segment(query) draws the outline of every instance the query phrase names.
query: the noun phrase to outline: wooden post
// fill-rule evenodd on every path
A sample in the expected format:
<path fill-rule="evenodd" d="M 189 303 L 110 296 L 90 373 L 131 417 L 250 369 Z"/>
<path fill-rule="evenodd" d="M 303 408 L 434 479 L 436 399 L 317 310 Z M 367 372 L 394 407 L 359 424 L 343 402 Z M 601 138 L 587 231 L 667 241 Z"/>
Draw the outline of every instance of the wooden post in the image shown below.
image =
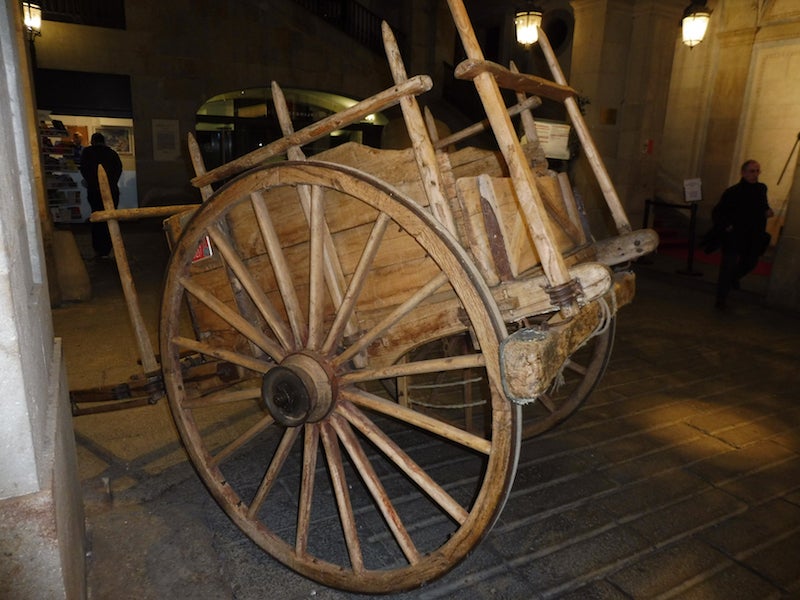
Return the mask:
<path fill-rule="evenodd" d="M 631 231 L 632 229 L 609 175 L 593 141 L 575 97 L 566 97 L 564 103 L 576 132 L 603 193 L 619 233 L 626 233 Z M 539 43 L 555 80 L 558 84 L 566 84 L 566 80 L 555 55 L 543 30 L 539 28 Z"/>
<path fill-rule="evenodd" d="M 159 373 L 160 367 L 155 357 L 152 345 L 140 308 L 138 298 L 117 219 L 112 218 L 107 221 L 121 284 L 139 350 L 143 368 L 147 376 L 153 376 Z M 98 165 L 98 177 L 102 200 L 105 211 L 111 212 L 115 209 L 107 175 L 103 167 Z"/>
<path fill-rule="evenodd" d="M 408 132 L 410 137 L 422 184 L 429 202 L 431 213 L 454 235 L 456 230 L 452 212 L 442 188 L 442 180 L 435 149 L 427 131 L 424 119 L 415 96 L 409 95 L 400 99 L 400 104 Z M 385 49 L 394 81 L 398 85 L 405 83 L 408 79 L 395 37 L 387 23 L 383 21 L 382 28 Z"/>

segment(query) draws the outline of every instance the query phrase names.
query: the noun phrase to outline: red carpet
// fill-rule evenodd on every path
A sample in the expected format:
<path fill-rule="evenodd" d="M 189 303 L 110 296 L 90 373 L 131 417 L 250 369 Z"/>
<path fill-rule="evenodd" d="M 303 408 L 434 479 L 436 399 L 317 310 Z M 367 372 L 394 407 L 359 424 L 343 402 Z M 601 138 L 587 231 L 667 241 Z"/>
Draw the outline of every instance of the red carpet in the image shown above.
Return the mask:
<path fill-rule="evenodd" d="M 686 260 L 688 256 L 688 245 L 674 242 L 659 245 L 657 253 L 662 255 L 669 256 Z M 696 248 L 693 257 L 694 262 L 708 264 L 719 265 L 721 258 L 721 253 L 717 251 L 707 255 L 702 249 Z M 757 275 L 770 276 L 772 265 L 771 261 L 761 259 L 752 273 Z"/>

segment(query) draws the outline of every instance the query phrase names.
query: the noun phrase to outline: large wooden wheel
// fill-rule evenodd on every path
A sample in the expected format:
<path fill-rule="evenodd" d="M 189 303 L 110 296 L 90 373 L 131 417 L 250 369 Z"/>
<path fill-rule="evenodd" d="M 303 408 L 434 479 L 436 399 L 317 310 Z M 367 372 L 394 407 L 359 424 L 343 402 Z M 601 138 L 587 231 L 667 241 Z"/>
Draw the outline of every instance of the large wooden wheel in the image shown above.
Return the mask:
<path fill-rule="evenodd" d="M 354 169 L 325 163 L 287 162 L 250 171 L 218 190 L 184 226 L 168 267 L 161 316 L 161 360 L 170 407 L 189 456 L 210 491 L 232 520 L 260 547 L 293 570 L 327 585 L 358 592 L 386 592 L 416 587 L 445 573 L 462 559 L 489 530 L 505 503 L 516 465 L 519 440 L 519 411 L 503 397 L 497 350 L 506 330 L 490 292 L 456 240 L 411 199 Z M 489 433 L 476 433 L 404 406 L 384 392 L 381 381 L 412 373 L 433 374 L 467 366 L 485 367 L 490 391 Z M 455 359 L 396 362 L 412 345 L 463 331 L 473 340 L 473 350 Z M 200 360 L 234 366 L 238 373 L 213 388 L 185 377 L 185 363 Z"/>

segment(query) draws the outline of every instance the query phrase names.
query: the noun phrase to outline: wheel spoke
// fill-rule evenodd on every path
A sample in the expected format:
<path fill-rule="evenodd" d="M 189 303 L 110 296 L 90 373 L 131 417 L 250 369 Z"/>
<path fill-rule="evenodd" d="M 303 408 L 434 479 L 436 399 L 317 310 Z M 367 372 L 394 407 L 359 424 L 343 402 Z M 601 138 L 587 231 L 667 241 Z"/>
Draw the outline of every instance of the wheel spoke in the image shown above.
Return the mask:
<path fill-rule="evenodd" d="M 465 355 L 408 362 L 393 365 L 386 367 L 361 369 L 344 374 L 340 379 L 343 385 L 424 374 L 437 373 L 485 366 L 485 358 L 483 354 Z"/>
<path fill-rule="evenodd" d="M 449 425 L 438 419 L 423 414 L 379 397 L 366 391 L 354 388 L 339 391 L 342 396 L 356 405 L 380 413 L 421 428 L 439 437 L 456 443 L 481 453 L 488 455 L 491 450 L 491 441 L 479 436 L 467 432 L 460 428 Z"/>
<path fill-rule="evenodd" d="M 264 373 L 274 366 L 275 363 L 261 360 L 236 352 L 217 348 L 205 343 L 181 336 L 175 336 L 170 339 L 171 343 L 180 348 L 198 353 L 235 364 L 250 370 L 260 373 Z"/>
<path fill-rule="evenodd" d="M 449 280 L 444 273 L 439 273 L 426 284 L 394 310 L 332 361 L 338 368 L 366 348 L 392 326 L 398 322 L 427 298 L 433 294 Z"/>
<path fill-rule="evenodd" d="M 183 403 L 184 408 L 189 409 L 201 408 L 221 405 L 231 403 L 258 399 L 261 395 L 261 389 L 255 386 L 254 388 L 218 391 L 203 395 L 196 398 L 186 399 Z"/>
<path fill-rule="evenodd" d="M 565 363 L 565 367 L 571 371 L 579 375 L 584 376 L 588 373 L 588 368 L 582 365 L 575 362 L 570 358 L 568 358 Z"/>
<path fill-rule="evenodd" d="M 322 203 L 324 192 L 320 186 L 315 186 L 312 190 L 311 196 L 310 219 L 310 245 L 308 322 L 309 327 L 307 347 L 315 350 L 319 348 L 323 340 L 324 311 L 325 307 L 324 284 L 324 255 L 325 251 L 324 236 L 326 229 L 324 218 L 324 210 Z"/>
<path fill-rule="evenodd" d="M 341 338 L 352 315 L 357 300 L 369 273 L 369 269 L 379 248 L 390 219 L 386 214 L 382 212 L 376 221 L 359 259 L 358 264 L 329 332 L 323 348 L 323 353 L 330 353 Z"/>
<path fill-rule="evenodd" d="M 286 354 L 285 350 L 272 339 L 267 336 L 258 328 L 254 326 L 243 317 L 202 287 L 187 277 L 183 277 L 178 281 L 189 293 L 209 308 L 236 330 L 254 343 L 270 356 L 277 361 L 282 360 Z"/>
<path fill-rule="evenodd" d="M 547 393 L 543 393 L 536 399 L 543 406 L 552 414 L 557 410 L 557 405 L 552 396 Z"/>
<path fill-rule="evenodd" d="M 290 332 L 286 329 L 283 319 L 266 295 L 238 254 L 227 240 L 225 236 L 221 234 L 217 228 L 213 227 L 208 230 L 209 235 L 229 266 L 248 293 L 254 304 L 283 347 L 288 350 L 294 348 Z"/>
<path fill-rule="evenodd" d="M 377 447 L 414 482 L 443 510 L 457 523 L 463 523 L 468 515 L 467 511 L 437 483 L 406 453 L 364 414 L 354 406 L 346 402 L 342 402 L 338 407 L 338 414 L 342 415 Z"/>
<path fill-rule="evenodd" d="M 337 308 L 342 304 L 343 292 L 345 285 L 345 279 L 341 265 L 339 261 L 331 234 L 326 224 L 324 235 L 325 250 L 324 254 L 325 266 L 325 275 L 328 286 L 329 292 Z M 271 86 L 273 101 L 282 131 L 285 137 L 294 133 L 291 117 L 283 92 L 278 83 L 273 81 Z M 310 194 L 308 185 L 298 185 L 297 189 L 302 209 L 310 223 Z M 290 160 L 307 160 L 301 146 L 292 146 L 286 152 Z M 356 330 L 355 323 L 351 322 L 346 325 L 346 332 L 352 335 Z"/>
<path fill-rule="evenodd" d="M 223 449 L 213 456 L 209 462 L 213 466 L 217 466 L 228 458 L 272 424 L 274 421 L 270 414 L 262 418 L 241 435 L 226 445 Z"/>
<path fill-rule="evenodd" d="M 301 347 L 305 329 L 305 324 L 297 295 L 292 279 L 292 272 L 283 252 L 279 238 L 266 205 L 265 200 L 262 193 L 252 193 L 251 201 L 266 249 L 270 258 L 280 293 L 284 303 L 290 325 L 295 338 L 295 347 Z"/>
<path fill-rule="evenodd" d="M 347 420 L 335 415 L 331 420 L 333 426 L 367 487 L 399 546 L 410 563 L 414 564 L 420 561 L 420 554 L 403 524 L 388 495 Z"/>
<path fill-rule="evenodd" d="M 286 429 L 268 467 L 255 496 L 248 509 L 248 515 L 251 519 L 256 515 L 276 480 L 280 471 L 284 464 L 294 442 L 299 434 L 300 428 L 296 427 Z"/>
<path fill-rule="evenodd" d="M 327 424 L 322 424 L 321 429 L 323 443 L 335 494 L 337 506 L 353 571 L 362 574 L 365 570 L 360 542 L 358 536 L 352 505 L 344 471 L 341 454 L 336 436 L 331 426 Z"/>
<path fill-rule="evenodd" d="M 305 556 L 307 551 L 311 518 L 311 510 L 318 453 L 319 433 L 319 426 L 315 424 L 308 424 L 305 428 L 303 455 L 303 466 L 300 496 L 298 506 L 298 516 L 295 546 L 295 552 L 300 556 Z"/>

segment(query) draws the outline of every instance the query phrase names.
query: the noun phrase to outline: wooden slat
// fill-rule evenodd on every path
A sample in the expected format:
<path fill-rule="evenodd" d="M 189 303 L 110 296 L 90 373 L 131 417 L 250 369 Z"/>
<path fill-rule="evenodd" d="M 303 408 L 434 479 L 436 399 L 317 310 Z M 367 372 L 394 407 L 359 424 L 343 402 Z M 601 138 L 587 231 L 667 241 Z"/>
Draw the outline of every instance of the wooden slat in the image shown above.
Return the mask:
<path fill-rule="evenodd" d="M 349 489 L 337 437 L 332 427 L 327 423 L 323 423 L 320 427 L 331 480 L 337 505 L 338 511 L 352 569 L 356 574 L 363 573 L 365 569 L 362 551 L 358 535 L 358 530 L 350 496 Z"/>
<path fill-rule="evenodd" d="M 357 470 L 369 491 L 394 537 L 410 564 L 415 564 L 420 561 L 421 556 L 395 508 L 390 498 L 353 431 L 348 421 L 340 416 L 334 415 L 331 422 Z"/>
<path fill-rule="evenodd" d="M 400 468 L 433 500 L 458 523 L 464 523 L 468 516 L 467 511 L 437 483 L 431 478 L 429 474 L 412 459 L 390 438 L 370 421 L 364 413 L 349 403 L 342 403 L 336 408 L 343 416 L 374 443 L 386 457 Z"/>
<path fill-rule="evenodd" d="M 299 556 L 304 556 L 307 552 L 311 515 L 319 442 L 319 426 L 315 424 L 306 424 L 305 429 L 303 453 L 303 466 L 301 484 L 301 490 L 298 507 L 298 514 L 295 551 Z"/>

